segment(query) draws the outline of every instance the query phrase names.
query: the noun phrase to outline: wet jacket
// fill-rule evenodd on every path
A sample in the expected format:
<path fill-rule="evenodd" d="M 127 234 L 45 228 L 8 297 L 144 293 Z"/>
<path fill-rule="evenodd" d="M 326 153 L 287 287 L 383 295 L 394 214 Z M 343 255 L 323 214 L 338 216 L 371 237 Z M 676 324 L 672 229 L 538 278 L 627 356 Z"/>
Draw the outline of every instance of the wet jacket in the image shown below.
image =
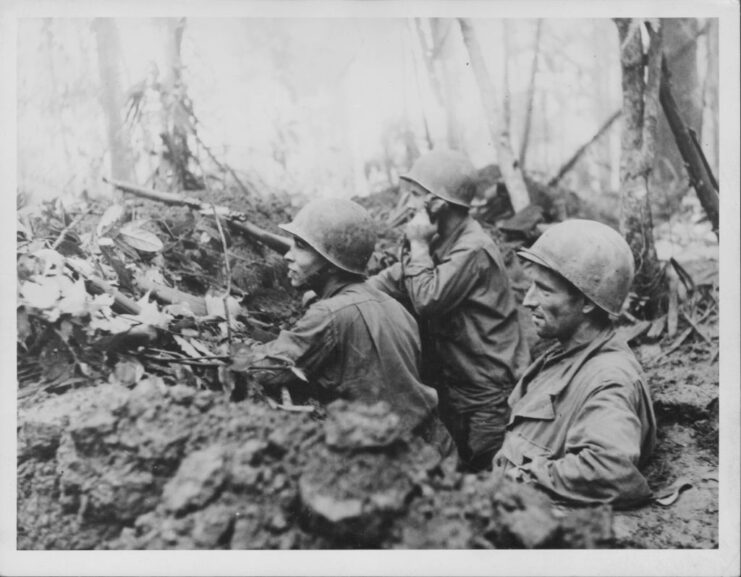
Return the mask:
<path fill-rule="evenodd" d="M 409 256 L 370 279 L 369 283 L 405 303 L 417 314 L 423 345 L 423 381 L 437 387 L 443 386 L 449 389 L 449 403 L 459 412 L 473 411 L 499 403 L 504 405 L 507 395 L 529 361 L 528 349 L 518 321 L 518 314 L 500 250 L 474 219 L 467 218 L 446 240 L 434 239 L 430 246 L 430 254 L 413 260 Z"/>
<path fill-rule="evenodd" d="M 305 372 L 310 381 L 330 391 L 339 398 L 369 403 L 385 400 L 405 423 L 407 429 L 411 430 L 434 411 L 438 399 L 434 390 L 422 384 L 419 378 L 420 343 L 416 321 L 396 300 L 364 283 L 338 283 L 326 289 L 321 299 L 310 306 L 304 315 L 292 329 L 281 331 L 276 340 L 256 347 L 256 352 L 292 361 Z M 290 378 L 290 372 L 283 371 L 284 377 Z"/>
<path fill-rule="evenodd" d="M 556 346 L 537 359 L 528 369 L 513 391 L 509 399 L 511 414 L 504 443 L 494 460 L 495 468 L 506 470 L 517 467 L 532 481 L 558 499 L 581 503 L 611 503 L 617 506 L 628 506 L 647 500 L 651 493 L 646 480 L 639 470 L 653 450 L 656 438 L 656 424 L 650 396 L 639 364 L 625 342 L 607 328 L 595 341 L 564 351 Z"/>

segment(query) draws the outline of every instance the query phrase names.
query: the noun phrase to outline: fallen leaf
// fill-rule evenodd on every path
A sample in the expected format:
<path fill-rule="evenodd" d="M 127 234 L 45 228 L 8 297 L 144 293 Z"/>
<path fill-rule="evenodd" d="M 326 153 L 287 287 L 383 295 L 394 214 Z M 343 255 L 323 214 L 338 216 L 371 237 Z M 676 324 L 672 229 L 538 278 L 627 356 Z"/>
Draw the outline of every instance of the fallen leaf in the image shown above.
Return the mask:
<path fill-rule="evenodd" d="M 142 252 L 155 253 L 162 250 L 163 244 L 155 234 L 140 228 L 131 227 L 127 225 L 120 230 L 119 235 L 120 239 L 126 244 L 131 247 Z"/>
<path fill-rule="evenodd" d="M 655 502 L 663 506 L 668 507 L 677 501 L 681 493 L 693 486 L 687 478 L 680 478 L 667 488 L 654 497 Z"/>
<path fill-rule="evenodd" d="M 96 228 L 96 232 L 98 236 L 103 236 L 110 228 L 121 220 L 125 213 L 125 208 L 121 205 L 117 204 L 113 204 L 104 212 Z"/>
<path fill-rule="evenodd" d="M 187 339 L 173 333 L 173 338 L 179 346 L 184 353 L 188 356 L 192 358 L 199 358 L 202 356 Z"/>
<path fill-rule="evenodd" d="M 21 294 L 26 304 L 32 307 L 43 310 L 53 307 L 56 303 L 60 295 L 60 288 L 58 283 L 53 279 L 48 279 L 53 282 L 45 282 L 43 285 L 32 281 L 27 281 L 21 284 Z"/>
<path fill-rule="evenodd" d="M 127 386 L 133 385 L 139 382 L 142 378 L 145 372 L 143 365 L 137 360 L 124 360 L 117 363 L 111 376 L 111 378 L 115 383 Z"/>

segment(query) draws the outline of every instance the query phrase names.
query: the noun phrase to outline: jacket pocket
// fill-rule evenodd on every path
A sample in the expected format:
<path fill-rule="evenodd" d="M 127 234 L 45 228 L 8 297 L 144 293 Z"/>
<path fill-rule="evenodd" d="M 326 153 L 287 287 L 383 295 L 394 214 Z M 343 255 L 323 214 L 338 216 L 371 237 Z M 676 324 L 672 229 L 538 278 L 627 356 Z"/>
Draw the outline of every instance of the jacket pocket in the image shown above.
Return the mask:
<path fill-rule="evenodd" d="M 552 452 L 549 448 L 539 445 L 517 433 L 509 432 L 499 453 L 497 458 L 504 458 L 509 461 L 512 465 L 519 466 L 525 465 L 537 457 L 542 457 L 551 458 Z"/>

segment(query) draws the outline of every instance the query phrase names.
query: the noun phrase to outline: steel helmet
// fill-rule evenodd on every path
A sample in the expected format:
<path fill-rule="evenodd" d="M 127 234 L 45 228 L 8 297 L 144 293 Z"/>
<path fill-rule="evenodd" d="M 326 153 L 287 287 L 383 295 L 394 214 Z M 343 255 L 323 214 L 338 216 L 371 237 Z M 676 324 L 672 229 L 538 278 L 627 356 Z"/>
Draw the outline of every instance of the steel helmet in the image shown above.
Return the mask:
<path fill-rule="evenodd" d="M 344 199 L 313 199 L 298 212 L 291 223 L 279 225 L 283 229 L 304 241 L 332 264 L 345 271 L 357 274 L 363 274 L 375 247 L 376 233 L 374 222 L 367 211 L 357 203 Z"/>
<path fill-rule="evenodd" d="M 529 249 L 523 249 L 517 252 L 523 258 L 552 270 L 568 280 L 600 308 L 613 315 L 619 314 L 633 280 L 634 272 L 634 260 L 630 247 L 619 233 L 607 225 L 592 220 L 572 219 L 555 225 L 547 229 Z"/>
<path fill-rule="evenodd" d="M 408 173 L 400 177 L 416 183 L 434 195 L 452 204 L 469 208 L 475 192 L 475 178 L 476 171 L 473 165 L 465 155 L 456 151 L 444 149 L 438 149 L 422 155 L 414 164 Z"/>

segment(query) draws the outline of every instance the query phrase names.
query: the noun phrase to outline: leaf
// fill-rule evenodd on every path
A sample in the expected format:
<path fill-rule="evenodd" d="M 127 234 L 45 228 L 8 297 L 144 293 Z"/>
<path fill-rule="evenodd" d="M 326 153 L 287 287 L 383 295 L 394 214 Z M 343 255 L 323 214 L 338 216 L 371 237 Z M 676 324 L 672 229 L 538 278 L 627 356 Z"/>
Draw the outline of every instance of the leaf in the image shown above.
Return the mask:
<path fill-rule="evenodd" d="M 96 231 L 98 236 L 104 235 L 110 228 L 121 220 L 125 213 L 125 208 L 121 205 L 117 204 L 113 204 L 104 212 L 97 226 Z"/>
<path fill-rule="evenodd" d="M 204 356 L 210 356 L 214 353 L 203 343 L 194 339 L 190 341 L 193 347 L 198 351 Z"/>
<path fill-rule="evenodd" d="M 292 373 L 296 376 L 301 380 L 308 383 L 310 381 L 309 380 L 304 371 L 298 367 L 294 366 L 293 366 L 291 367 L 290 368 Z"/>
<path fill-rule="evenodd" d="M 194 347 L 189 341 L 179 335 L 173 334 L 173 338 L 182 350 L 186 355 L 192 358 L 200 358 L 202 355 Z"/>
<path fill-rule="evenodd" d="M 76 282 L 62 283 L 62 298 L 57 305 L 61 314 L 69 314 L 73 316 L 81 316 L 89 312 L 88 303 L 88 298 L 84 280 L 80 279 Z"/>
<path fill-rule="evenodd" d="M 142 378 L 145 372 L 143 365 L 137 360 L 124 360 L 117 363 L 111 376 L 111 380 L 115 383 L 127 386 L 133 385 L 139 382 Z"/>
<path fill-rule="evenodd" d="M 60 288 L 58 283 L 53 279 L 48 279 L 53 282 L 46 282 L 42 284 L 30 281 L 24 282 L 21 286 L 21 294 L 26 305 L 42 310 L 52 308 L 56 303 L 60 295 Z"/>
<path fill-rule="evenodd" d="M 692 487 L 693 485 L 685 478 L 680 478 L 669 487 L 656 496 L 654 500 L 661 505 L 667 507 L 676 502 L 683 491 Z"/>
<path fill-rule="evenodd" d="M 119 231 L 119 237 L 124 243 L 133 248 L 142 252 L 153 253 L 159 252 L 163 249 L 163 244 L 155 234 L 140 228 L 125 226 Z"/>

